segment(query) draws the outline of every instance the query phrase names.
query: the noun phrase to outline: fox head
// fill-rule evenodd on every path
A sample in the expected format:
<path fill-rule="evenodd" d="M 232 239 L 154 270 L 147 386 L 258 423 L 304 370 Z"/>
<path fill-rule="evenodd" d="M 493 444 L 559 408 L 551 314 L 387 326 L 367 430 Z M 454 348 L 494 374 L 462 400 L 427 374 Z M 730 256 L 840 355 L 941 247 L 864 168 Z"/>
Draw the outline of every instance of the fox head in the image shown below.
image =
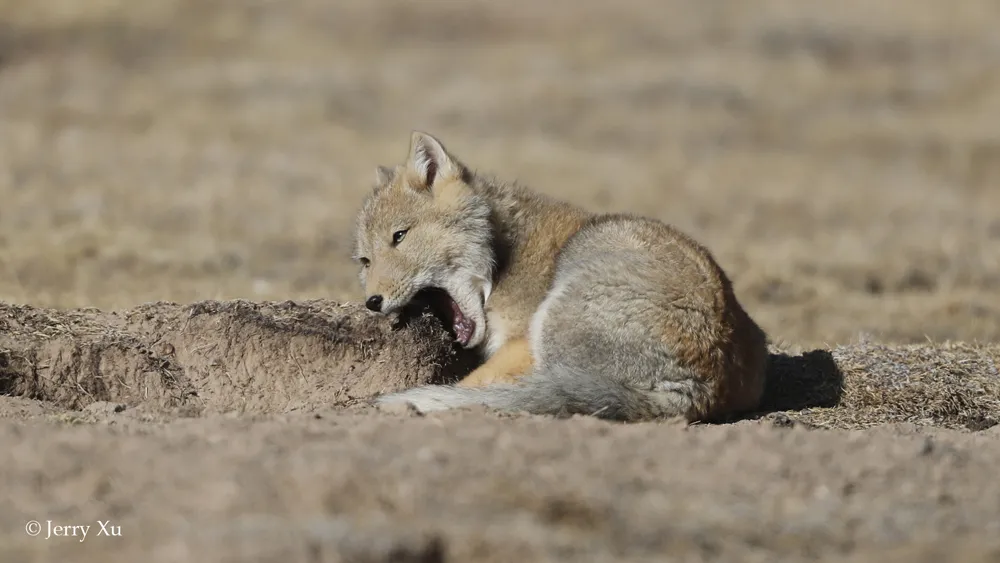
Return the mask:
<path fill-rule="evenodd" d="M 473 176 L 467 167 L 449 153 L 439 140 L 425 133 L 414 131 L 411 136 L 409 153 L 405 163 L 394 168 L 377 166 L 374 188 L 367 196 L 357 217 L 354 257 L 360 268 L 360 280 L 365 292 L 366 306 L 373 311 L 390 314 L 405 306 L 422 290 L 434 288 L 446 292 L 456 339 L 467 348 L 476 347 L 484 341 L 486 330 L 485 303 L 491 291 L 494 265 L 493 239 L 490 203 L 472 187 Z"/>

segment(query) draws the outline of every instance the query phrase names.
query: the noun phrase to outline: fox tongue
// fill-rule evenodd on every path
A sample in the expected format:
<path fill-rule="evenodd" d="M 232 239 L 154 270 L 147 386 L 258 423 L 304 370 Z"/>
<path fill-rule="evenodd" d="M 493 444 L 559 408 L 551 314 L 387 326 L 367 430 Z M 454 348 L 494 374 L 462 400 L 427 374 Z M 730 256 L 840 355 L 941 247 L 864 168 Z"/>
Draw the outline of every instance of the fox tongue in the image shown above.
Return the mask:
<path fill-rule="evenodd" d="M 471 340 L 475 329 L 475 322 L 464 315 L 456 301 L 452 299 L 450 303 L 453 315 L 453 329 L 456 335 L 456 339 L 460 344 L 465 345 Z"/>

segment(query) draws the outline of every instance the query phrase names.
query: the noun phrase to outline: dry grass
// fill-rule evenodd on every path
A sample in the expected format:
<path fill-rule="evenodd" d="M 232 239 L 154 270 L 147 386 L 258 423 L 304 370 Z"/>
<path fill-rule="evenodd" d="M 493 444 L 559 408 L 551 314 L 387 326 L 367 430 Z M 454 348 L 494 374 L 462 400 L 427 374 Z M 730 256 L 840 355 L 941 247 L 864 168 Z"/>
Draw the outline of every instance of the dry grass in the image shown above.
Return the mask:
<path fill-rule="evenodd" d="M 833 356 L 844 374 L 845 388 L 840 415 L 814 413 L 813 421 L 827 425 L 863 427 L 886 422 L 907 422 L 967 428 L 977 430 L 1000 423 L 1000 374 L 997 361 L 1000 356 L 1000 347 L 965 344 L 913 345 L 891 347 L 874 343 L 865 343 L 853 346 L 840 346 L 833 350 Z"/>
<path fill-rule="evenodd" d="M 765 405 L 767 411 L 783 411 L 797 421 L 824 428 L 861 429 L 888 423 L 906 423 L 976 430 L 988 428 L 1000 423 L 1000 347 L 993 345 L 976 345 L 963 343 L 923 344 L 889 346 L 866 341 L 857 344 L 837 346 L 832 351 L 818 350 L 797 356 L 778 353 L 772 357 L 772 370 Z"/>

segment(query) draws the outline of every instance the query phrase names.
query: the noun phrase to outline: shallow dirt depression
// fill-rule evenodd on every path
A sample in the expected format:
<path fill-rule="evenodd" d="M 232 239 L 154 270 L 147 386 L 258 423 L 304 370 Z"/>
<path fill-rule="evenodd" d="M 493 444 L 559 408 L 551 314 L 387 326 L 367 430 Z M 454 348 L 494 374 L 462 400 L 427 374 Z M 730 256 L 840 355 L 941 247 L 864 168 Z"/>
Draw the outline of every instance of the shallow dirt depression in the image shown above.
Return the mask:
<path fill-rule="evenodd" d="M 206 301 L 189 305 L 154 303 L 123 312 L 107 313 L 95 310 L 58 311 L 0 304 L 0 394 L 40 400 L 65 409 L 82 410 L 97 402 L 120 403 L 119 408 L 142 406 L 148 410 L 178 410 L 189 415 L 229 412 L 268 414 L 354 405 L 375 395 L 425 383 L 454 381 L 475 367 L 476 357 L 455 345 L 436 317 L 426 311 L 412 311 L 404 318 L 392 319 L 372 314 L 359 305 L 324 301 L 268 303 Z"/>

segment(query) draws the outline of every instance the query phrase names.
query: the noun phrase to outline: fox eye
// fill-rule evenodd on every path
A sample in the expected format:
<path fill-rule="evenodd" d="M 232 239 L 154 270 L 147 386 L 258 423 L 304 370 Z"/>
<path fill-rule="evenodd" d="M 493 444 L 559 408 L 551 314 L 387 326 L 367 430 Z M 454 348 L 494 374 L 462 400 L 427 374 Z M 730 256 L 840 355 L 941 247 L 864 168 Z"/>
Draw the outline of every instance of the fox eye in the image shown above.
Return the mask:
<path fill-rule="evenodd" d="M 366 257 L 362 257 L 358 259 L 360 263 L 364 268 L 368 268 L 370 264 L 370 260 Z"/>
<path fill-rule="evenodd" d="M 407 234 L 408 230 L 400 230 L 393 233 L 392 238 L 392 242 L 393 246 L 398 245 L 402 241 L 406 234 Z"/>

